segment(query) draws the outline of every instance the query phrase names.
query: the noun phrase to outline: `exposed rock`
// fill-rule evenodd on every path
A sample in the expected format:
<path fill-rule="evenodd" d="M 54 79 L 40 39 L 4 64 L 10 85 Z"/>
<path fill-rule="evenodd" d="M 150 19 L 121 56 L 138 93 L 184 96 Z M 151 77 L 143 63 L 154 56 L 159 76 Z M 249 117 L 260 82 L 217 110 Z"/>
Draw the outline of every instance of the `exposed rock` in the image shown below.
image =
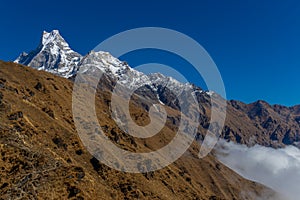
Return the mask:
<path fill-rule="evenodd" d="M 19 118 L 23 118 L 23 113 L 20 111 L 13 113 L 8 116 L 8 119 L 11 120 L 18 120 Z"/>
<path fill-rule="evenodd" d="M 43 108 L 42 107 L 42 111 L 48 114 L 51 118 L 55 119 L 54 112 L 54 111 L 47 107 Z"/>
<path fill-rule="evenodd" d="M 39 82 L 33 87 L 37 90 L 42 91 L 43 87 L 43 85 Z"/>

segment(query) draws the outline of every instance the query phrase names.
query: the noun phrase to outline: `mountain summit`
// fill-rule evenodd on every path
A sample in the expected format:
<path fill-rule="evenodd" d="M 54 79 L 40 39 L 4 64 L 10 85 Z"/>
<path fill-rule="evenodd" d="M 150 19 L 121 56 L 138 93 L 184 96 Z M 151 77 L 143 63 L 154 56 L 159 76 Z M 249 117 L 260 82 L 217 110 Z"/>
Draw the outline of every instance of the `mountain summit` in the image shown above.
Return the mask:
<path fill-rule="evenodd" d="M 147 75 L 132 68 L 125 62 L 120 61 L 119 59 L 112 56 L 109 52 L 99 51 L 96 52 L 92 50 L 84 56 L 82 56 L 71 49 L 68 44 L 60 34 L 58 30 L 54 30 L 49 33 L 45 31 L 43 32 L 40 43 L 36 50 L 33 51 L 28 54 L 24 52 L 13 62 L 33 67 L 39 70 L 44 70 L 65 78 L 69 78 L 77 74 L 80 68 L 81 72 L 88 71 L 90 66 L 92 65 L 103 71 L 106 76 L 113 80 L 118 81 L 118 83 L 129 88 L 138 88 L 148 84 L 152 91 L 160 91 L 162 86 L 170 88 L 175 91 L 189 90 L 193 87 L 191 84 L 179 82 L 171 77 L 167 77 L 158 73 Z M 197 86 L 196 90 L 203 91 Z M 157 94 L 161 99 L 162 95 Z M 166 103 L 167 99 L 161 102 Z M 171 102 L 171 99 L 167 100 Z"/>
<path fill-rule="evenodd" d="M 14 62 L 29 66 L 40 70 L 44 70 L 66 78 L 68 78 L 76 73 L 77 69 L 77 63 L 81 60 L 82 56 L 78 53 L 72 50 L 69 45 L 65 40 L 60 34 L 58 30 L 54 30 L 50 32 L 43 31 L 40 43 L 36 49 L 32 51 L 28 54 L 24 52 L 17 58 Z"/>

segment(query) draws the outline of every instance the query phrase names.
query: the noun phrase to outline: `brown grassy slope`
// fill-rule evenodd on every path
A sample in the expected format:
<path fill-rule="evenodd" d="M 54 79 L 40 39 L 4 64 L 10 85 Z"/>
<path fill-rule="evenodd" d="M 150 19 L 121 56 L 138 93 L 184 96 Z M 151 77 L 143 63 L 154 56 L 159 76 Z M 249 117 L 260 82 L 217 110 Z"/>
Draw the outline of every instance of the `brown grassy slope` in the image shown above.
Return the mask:
<path fill-rule="evenodd" d="M 245 180 L 217 161 L 211 155 L 201 160 L 197 158 L 198 147 L 196 143 L 192 145 L 188 152 L 173 164 L 161 170 L 152 173 L 140 174 L 132 174 L 121 172 L 111 169 L 100 163 L 87 152 L 78 137 L 73 123 L 71 106 L 72 82 L 45 72 L 36 70 L 12 63 L 0 62 L 0 175 L 0 199 L 131 199 L 254 199 L 258 194 L 267 193 L 271 195 L 271 191 L 258 184 Z M 121 133 L 111 119 L 99 114 L 102 125 L 107 127 L 107 133 L 113 140 L 116 134 L 120 136 L 120 140 L 118 144 L 124 148 L 134 150 L 148 150 L 143 140 L 136 140 Z M 107 108 L 105 100 L 99 100 L 98 112 Z M 168 127 L 160 140 L 167 140 L 172 131 L 169 127 Z M 152 148 L 161 142 L 153 139 L 146 144 Z M 140 112 L 137 107 L 133 112 L 138 116 Z"/>

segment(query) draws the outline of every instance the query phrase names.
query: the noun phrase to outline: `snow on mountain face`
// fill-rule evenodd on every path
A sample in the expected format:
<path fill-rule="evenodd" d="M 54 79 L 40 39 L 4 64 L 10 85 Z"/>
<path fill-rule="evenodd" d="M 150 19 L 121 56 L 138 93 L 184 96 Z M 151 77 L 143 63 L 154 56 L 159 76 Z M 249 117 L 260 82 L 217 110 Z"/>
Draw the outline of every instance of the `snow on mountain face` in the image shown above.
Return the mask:
<path fill-rule="evenodd" d="M 182 89 L 187 89 L 191 88 L 191 85 L 182 83 L 170 77 L 165 76 L 159 73 L 156 73 L 147 75 L 132 68 L 125 63 L 127 62 L 123 62 L 112 56 L 110 53 L 101 51 L 98 52 L 92 51 L 82 58 L 82 59 L 78 65 L 82 68 L 85 67 L 95 66 L 106 74 L 115 79 L 116 79 L 119 84 L 125 86 L 129 89 L 136 89 L 146 85 L 150 86 L 153 91 L 157 91 L 158 86 L 168 87 L 172 91 L 178 92 L 184 90 Z M 90 69 L 81 69 L 81 72 L 89 70 Z"/>
<path fill-rule="evenodd" d="M 188 83 L 182 83 L 173 78 L 169 76 L 164 76 L 163 74 L 157 73 L 152 73 L 154 74 L 149 74 L 148 76 L 153 84 L 156 86 L 161 85 L 166 87 L 172 91 L 180 93 L 182 90 L 188 90 L 193 89 L 194 86 Z"/>
<path fill-rule="evenodd" d="M 23 52 L 14 62 L 29 66 L 35 68 L 39 70 L 44 70 L 66 78 L 68 78 L 74 75 L 78 69 L 78 64 L 82 57 L 81 55 L 71 49 L 68 44 L 60 34 L 58 30 L 54 30 L 49 33 L 44 31 L 39 45 L 36 50 L 32 51 L 28 54 Z"/>
<path fill-rule="evenodd" d="M 94 66 L 96 67 L 107 74 L 112 76 L 116 76 L 119 74 L 123 74 L 126 69 L 127 68 L 124 63 L 115 58 L 107 52 L 103 52 L 101 51 L 97 52 L 93 51 L 91 51 L 85 56 L 84 56 L 78 65 L 85 68 L 90 66 Z M 89 70 L 88 68 L 85 70 Z"/>
<path fill-rule="evenodd" d="M 111 55 L 110 53 L 101 51 L 97 52 L 91 50 L 86 56 L 82 56 L 70 48 L 68 44 L 60 34 L 58 30 L 54 30 L 49 33 L 45 31 L 43 32 L 40 44 L 37 49 L 28 54 L 24 52 L 15 60 L 15 62 L 35 68 L 39 70 L 44 70 L 66 78 L 76 75 L 79 68 L 81 72 L 88 70 L 88 67 L 91 65 L 96 67 L 112 78 L 118 81 L 118 83 L 130 89 L 136 89 L 146 85 L 150 86 L 153 91 L 158 91 L 158 87 L 166 87 L 176 93 L 185 90 L 189 90 L 195 87 L 187 83 L 182 83 L 170 77 L 165 76 L 159 73 L 147 75 L 128 66 L 126 62 L 123 62 Z"/>
<path fill-rule="evenodd" d="M 18 63 L 24 63 L 26 61 L 28 54 L 26 52 L 22 52 L 18 58 L 13 62 Z"/>

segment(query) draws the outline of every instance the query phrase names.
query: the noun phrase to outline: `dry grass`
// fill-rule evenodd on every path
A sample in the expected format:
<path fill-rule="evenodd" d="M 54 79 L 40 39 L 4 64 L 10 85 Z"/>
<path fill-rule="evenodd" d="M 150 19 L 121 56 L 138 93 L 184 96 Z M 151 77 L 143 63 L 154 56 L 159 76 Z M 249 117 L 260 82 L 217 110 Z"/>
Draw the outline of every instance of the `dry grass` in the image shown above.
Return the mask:
<path fill-rule="evenodd" d="M 116 171 L 100 163 L 86 151 L 77 134 L 73 123 L 71 106 L 72 88 L 72 82 L 54 75 L 12 63 L 0 62 L 0 93 L 4 96 L 0 100 L 0 153 L 0 199 L 134 199 L 240 199 L 241 192 L 246 190 L 257 195 L 267 188 L 255 183 L 245 180 L 221 164 L 211 155 L 201 160 L 196 157 L 199 149 L 197 142 L 177 161 L 164 169 L 150 173 L 142 174 L 132 174 Z M 172 139 L 175 128 L 170 122 L 159 135 L 149 139 L 138 139 L 122 133 L 107 113 L 109 92 L 103 90 L 97 102 L 97 111 L 100 124 L 106 129 L 106 133 L 116 145 L 132 151 L 143 152 L 159 148 Z M 143 124 L 148 124 L 147 114 L 141 107 L 132 106 L 132 115 Z M 169 114 L 176 118 L 178 112 L 170 108 L 166 108 Z M 114 140 L 117 134 L 119 142 Z"/>

